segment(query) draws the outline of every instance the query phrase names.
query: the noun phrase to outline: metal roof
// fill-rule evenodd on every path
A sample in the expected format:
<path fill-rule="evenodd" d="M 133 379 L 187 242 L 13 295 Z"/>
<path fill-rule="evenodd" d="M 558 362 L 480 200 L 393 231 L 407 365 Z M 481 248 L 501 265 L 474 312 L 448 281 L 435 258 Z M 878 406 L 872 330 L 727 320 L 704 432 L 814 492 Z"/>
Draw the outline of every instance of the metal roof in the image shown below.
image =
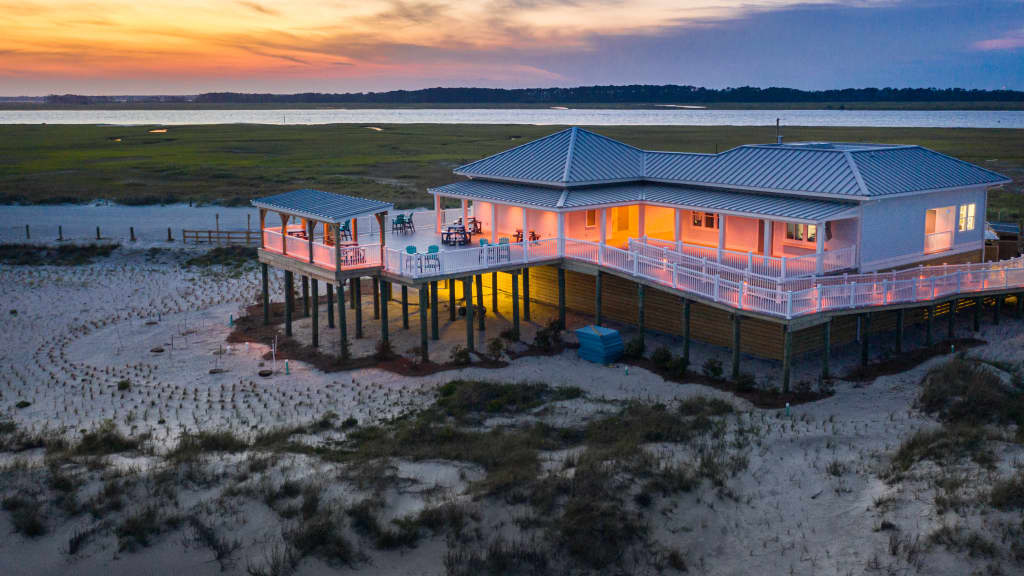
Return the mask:
<path fill-rule="evenodd" d="M 431 189 L 432 193 L 490 201 L 503 204 L 524 205 L 554 210 L 565 209 L 584 209 L 597 206 L 630 204 L 641 202 L 670 205 L 692 209 L 780 218 L 790 220 L 816 222 L 842 217 L 856 208 L 853 202 L 814 199 L 758 193 L 702 189 L 664 184 L 642 183 L 628 183 L 564 189 L 476 180 L 467 180 Z"/>
<path fill-rule="evenodd" d="M 250 203 L 254 206 L 329 223 L 340 223 L 355 217 L 392 210 L 395 206 L 391 203 L 311 189 L 300 189 L 254 200 Z"/>
<path fill-rule="evenodd" d="M 573 127 L 457 168 L 454 173 L 477 179 L 555 186 L 574 187 L 616 182 L 647 181 L 788 194 L 860 197 L 877 197 L 902 193 L 1007 183 L 1010 179 L 989 170 L 919 146 L 831 142 L 802 142 L 785 144 L 745 145 L 717 154 L 644 151 L 583 129 Z"/>
<path fill-rule="evenodd" d="M 581 128 L 572 127 L 455 169 L 456 174 L 474 177 L 537 184 L 564 185 L 639 179 L 643 176 L 644 151 Z"/>

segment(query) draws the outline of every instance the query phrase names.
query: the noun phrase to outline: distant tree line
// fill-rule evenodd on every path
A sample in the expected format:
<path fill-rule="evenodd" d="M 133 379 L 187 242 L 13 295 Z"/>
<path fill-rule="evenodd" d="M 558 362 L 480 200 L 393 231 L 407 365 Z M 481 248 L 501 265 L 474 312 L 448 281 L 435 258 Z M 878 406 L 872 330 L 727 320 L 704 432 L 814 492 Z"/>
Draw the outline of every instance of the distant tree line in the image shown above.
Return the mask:
<path fill-rule="evenodd" d="M 1024 91 L 998 90 L 915 88 L 858 88 L 810 91 L 787 88 L 771 88 L 746 87 L 715 89 L 691 86 L 669 85 L 629 85 L 625 86 L 592 86 L 569 88 L 494 89 L 488 88 L 436 88 L 379 92 L 349 93 L 252 94 L 227 92 L 199 94 L 195 102 L 218 103 L 361 103 L 384 104 L 449 103 L 503 103 L 514 104 L 597 103 L 687 103 L 710 104 L 716 103 L 883 102 L 1024 102 Z"/>
<path fill-rule="evenodd" d="M 719 89 L 677 85 L 619 85 L 561 88 L 494 89 L 490 88 L 436 88 L 379 92 L 277 94 L 224 92 L 206 93 L 193 96 L 87 96 L 70 94 L 46 96 L 45 102 L 49 104 L 72 105 L 105 104 L 121 102 L 188 102 L 226 104 L 235 103 L 258 104 L 307 103 L 418 104 L 435 103 L 466 104 L 561 104 L 584 103 L 620 104 L 633 103 L 683 103 L 704 104 L 727 103 L 823 103 L 866 102 L 1024 102 L 1024 91 L 950 88 L 852 88 L 836 90 L 804 90 L 776 87 L 762 88 L 749 86 Z"/>

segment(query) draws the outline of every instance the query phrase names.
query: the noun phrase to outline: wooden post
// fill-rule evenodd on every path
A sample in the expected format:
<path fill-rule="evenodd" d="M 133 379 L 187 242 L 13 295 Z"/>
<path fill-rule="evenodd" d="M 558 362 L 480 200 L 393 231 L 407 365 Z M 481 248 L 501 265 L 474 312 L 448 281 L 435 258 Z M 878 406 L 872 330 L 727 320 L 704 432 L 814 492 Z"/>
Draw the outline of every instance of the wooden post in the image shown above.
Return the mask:
<path fill-rule="evenodd" d="M 896 331 L 896 349 L 897 353 L 903 353 L 903 346 L 905 322 L 905 310 L 901 308 L 897 310 Z"/>
<path fill-rule="evenodd" d="M 101 239 L 100 228 L 98 225 L 96 228 L 96 240 L 100 240 Z"/>
<path fill-rule="evenodd" d="M 1015 316 L 1018 320 L 1022 318 L 1022 314 L 1024 314 L 1024 293 L 1017 293 L 1015 297 L 1016 298 L 1015 311 Z"/>
<path fill-rule="evenodd" d="M 741 318 L 739 314 L 732 314 L 732 380 L 737 381 L 740 375 L 740 358 L 741 324 Z"/>
<path fill-rule="evenodd" d="M 523 287 L 522 285 L 523 299 L 523 319 L 526 321 L 531 321 L 530 304 L 529 268 L 523 268 L 522 275 L 522 279 Z M 523 234 L 526 234 L 525 229 Z"/>
<path fill-rule="evenodd" d="M 26 224 L 25 227 L 26 239 L 31 239 L 30 230 L 30 225 Z"/>
<path fill-rule="evenodd" d="M 304 317 L 308 317 L 310 313 L 309 302 L 309 278 L 306 276 L 302 276 L 301 279 L 302 294 L 303 304 L 303 313 Z"/>
<path fill-rule="evenodd" d="M 294 287 L 293 272 L 285 270 L 285 293 L 286 297 L 285 314 L 285 336 L 292 337 L 292 317 L 294 305 Z"/>
<path fill-rule="evenodd" d="M 934 304 L 927 308 L 927 313 L 928 315 L 926 327 L 926 346 L 931 347 L 934 343 L 934 319 L 936 308 Z"/>
<path fill-rule="evenodd" d="M 831 318 L 823 324 L 823 332 L 822 336 L 823 340 L 821 376 L 823 380 L 830 378 L 830 365 L 831 343 Z"/>
<path fill-rule="evenodd" d="M 310 279 L 312 298 L 312 347 L 319 347 L 319 317 L 318 306 L 319 302 L 318 281 L 315 277 Z"/>
<path fill-rule="evenodd" d="M 598 269 L 595 279 L 595 325 L 600 326 L 602 322 L 602 272 Z"/>
<path fill-rule="evenodd" d="M 949 308 L 947 320 L 947 338 L 951 340 L 955 339 L 955 324 L 957 304 L 958 299 L 954 299 L 949 302 Z"/>
<path fill-rule="evenodd" d="M 134 231 L 134 226 L 130 227 L 130 241 L 135 243 L 136 239 Z"/>
<path fill-rule="evenodd" d="M 58 241 L 63 241 L 63 238 L 62 227 L 60 224 L 58 227 Z M 170 228 L 168 228 L 168 231 L 170 231 Z"/>
<path fill-rule="evenodd" d="M 783 328 L 783 335 L 782 382 L 782 389 L 783 393 L 789 393 L 790 389 L 791 371 L 792 343 L 792 334 L 787 323 Z"/>
<path fill-rule="evenodd" d="M 328 328 L 331 329 L 335 328 L 334 311 L 333 312 L 334 302 L 334 287 L 332 283 L 328 282 L 326 285 L 327 313 L 328 323 Z"/>
<path fill-rule="evenodd" d="M 349 285 L 349 289 L 350 309 L 354 310 L 356 309 L 357 295 L 357 291 L 354 285 L 361 282 L 361 278 L 349 278 L 348 281 Z"/>
<path fill-rule="evenodd" d="M 498 273 L 493 271 L 491 275 L 492 289 L 492 313 L 496 318 L 498 314 Z"/>
<path fill-rule="evenodd" d="M 428 340 L 428 323 L 427 314 L 429 295 L 429 290 L 427 285 L 420 285 L 418 294 L 419 302 L 420 338 L 421 360 L 425 363 L 429 361 Z"/>
<path fill-rule="evenodd" d="M 263 314 L 263 324 L 267 326 L 270 322 L 270 303 L 269 290 L 268 267 L 267 263 L 261 263 L 261 278 L 262 292 Z"/>
<path fill-rule="evenodd" d="M 973 332 L 980 332 L 980 320 L 981 310 L 983 305 L 983 301 L 981 297 L 974 298 L 973 323 Z"/>
<path fill-rule="evenodd" d="M 379 311 L 379 318 L 381 322 L 381 341 L 386 344 L 389 343 L 388 309 L 387 292 L 389 283 L 385 280 L 378 279 L 377 286 L 381 297 Z"/>
<path fill-rule="evenodd" d="M 993 325 L 1000 325 L 1000 316 L 1003 298 L 1003 295 L 997 295 L 994 297 L 993 314 Z"/>
<path fill-rule="evenodd" d="M 690 312 L 691 300 L 684 298 L 682 303 L 683 303 L 682 331 L 683 335 L 683 357 L 687 364 L 689 363 L 690 355 L 690 344 L 691 340 L 690 323 L 691 310 Z"/>
<path fill-rule="evenodd" d="M 381 284 L 378 276 L 373 276 L 372 279 L 373 301 L 373 307 L 374 319 L 379 319 L 381 314 L 381 304 L 380 300 L 381 296 Z"/>
<path fill-rule="evenodd" d="M 867 366 L 869 361 L 869 343 L 870 339 L 869 335 L 870 329 L 870 313 L 864 313 L 860 315 L 862 319 L 861 348 L 860 366 Z"/>
<path fill-rule="evenodd" d="M 438 292 L 437 281 L 432 281 L 430 284 L 430 303 L 431 325 L 431 336 L 433 340 L 439 340 L 438 307 Z"/>
<path fill-rule="evenodd" d="M 404 330 L 409 328 L 409 319 L 408 310 L 409 306 L 408 301 L 408 287 L 402 284 L 401 289 L 402 320 Z M 421 299 L 420 305 L 423 307 L 424 303 Z"/>
<path fill-rule="evenodd" d="M 344 281 L 338 281 L 337 298 L 338 321 L 339 333 L 339 352 L 343 361 L 348 359 L 349 355 L 349 351 L 347 327 L 347 322 L 344 291 Z"/>
<path fill-rule="evenodd" d="M 354 278 L 350 281 L 356 304 L 354 308 L 355 316 L 355 338 L 359 339 L 363 337 L 362 312 L 361 287 L 361 278 Z"/>
<path fill-rule="evenodd" d="M 558 317 L 559 329 L 565 330 L 566 326 L 566 287 L 565 270 L 560 265 L 557 269 L 558 299 Z"/>
<path fill-rule="evenodd" d="M 639 337 L 642 343 L 645 341 L 645 295 L 644 285 L 640 283 L 637 283 L 637 324 L 639 332 Z"/>
<path fill-rule="evenodd" d="M 173 242 L 172 232 L 170 227 L 168 227 L 167 230 L 167 241 L 169 242 Z"/>
<path fill-rule="evenodd" d="M 483 288 L 482 275 L 477 274 L 475 278 L 476 280 L 476 311 L 478 318 L 478 329 L 482 331 L 485 330 L 485 319 L 486 315 L 483 310 Z"/>
<path fill-rule="evenodd" d="M 456 318 L 456 299 L 455 295 L 456 289 L 456 283 L 454 279 L 447 279 L 448 286 L 449 302 L 449 311 L 450 321 L 454 322 Z"/>
<path fill-rule="evenodd" d="M 474 349 L 473 311 L 472 299 L 473 285 L 473 276 L 468 276 L 463 279 L 463 284 L 465 308 L 466 332 L 466 341 L 467 349 L 472 352 Z"/>
<path fill-rule="evenodd" d="M 519 274 L 514 271 L 512 273 L 512 322 L 513 340 L 518 341 L 520 337 L 519 310 Z"/>

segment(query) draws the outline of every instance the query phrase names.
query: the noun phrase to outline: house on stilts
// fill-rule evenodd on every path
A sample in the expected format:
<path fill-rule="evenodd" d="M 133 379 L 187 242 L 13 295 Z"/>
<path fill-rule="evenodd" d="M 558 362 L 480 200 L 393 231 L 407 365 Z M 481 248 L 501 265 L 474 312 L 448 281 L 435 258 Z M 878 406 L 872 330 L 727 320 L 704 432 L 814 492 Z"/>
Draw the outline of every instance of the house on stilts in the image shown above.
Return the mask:
<path fill-rule="evenodd" d="M 408 327 L 408 290 L 418 291 L 422 355 L 426 358 L 430 340 L 438 338 L 438 293 L 448 297 L 453 321 L 456 297 L 477 305 L 466 307 L 467 346 L 473 350 L 476 330 L 483 330 L 484 292 L 490 292 L 492 310 L 501 298 L 513 299 L 512 330 L 517 333 L 521 317 L 529 319 L 531 301 L 556 305 L 563 327 L 566 308 L 593 315 L 595 323 L 613 320 L 684 337 L 684 355 L 692 339 L 732 348 L 732 375 L 739 375 L 741 353 L 781 360 L 783 388 L 788 388 L 792 357 L 819 350 L 827 377 L 831 347 L 859 339 L 866 364 L 870 335 L 885 329 L 902 333 L 905 322 L 925 322 L 928 342 L 934 340 L 934 318 L 946 316 L 951 337 L 957 311 L 971 309 L 976 325 L 982 306 L 992 306 L 995 320 L 1008 298 L 1020 314 L 1024 279 L 1024 258 L 984 261 L 986 190 L 1010 182 L 1005 176 L 920 146 L 822 142 L 745 145 L 717 154 L 646 151 L 580 128 L 570 128 L 454 169 L 464 179 L 431 189 L 435 210 L 395 214 L 392 204 L 313 190 L 297 190 L 253 201 L 260 214 L 265 319 L 269 321 L 268 267 L 284 270 L 287 296 L 286 331 L 291 333 L 295 273 L 302 277 L 303 294 L 319 294 L 318 282 L 326 283 L 332 325 L 336 309 L 343 343 L 348 341 L 344 288 L 348 284 L 356 338 L 362 337 L 361 298 L 362 278 L 371 278 L 375 315 L 382 319 L 382 339 L 387 341 L 387 307 L 379 305 L 380 298 L 391 299 L 393 285 L 402 286 L 403 326 Z M 313 345 L 318 344 L 317 298 L 313 298 Z"/>

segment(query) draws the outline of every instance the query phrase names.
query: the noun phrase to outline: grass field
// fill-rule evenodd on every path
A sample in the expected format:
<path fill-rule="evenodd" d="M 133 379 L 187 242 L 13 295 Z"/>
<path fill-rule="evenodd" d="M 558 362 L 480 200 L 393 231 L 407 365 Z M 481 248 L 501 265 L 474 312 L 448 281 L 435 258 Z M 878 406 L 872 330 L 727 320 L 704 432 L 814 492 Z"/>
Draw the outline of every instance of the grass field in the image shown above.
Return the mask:
<path fill-rule="evenodd" d="M 403 208 L 431 203 L 425 188 L 453 181 L 453 167 L 550 133 L 562 127 L 518 125 L 379 125 L 374 129 L 360 124 L 305 126 L 233 125 L 173 126 L 161 133 L 150 133 L 151 127 L 60 125 L 0 125 L 0 203 L 84 202 L 102 198 L 130 204 L 184 201 L 238 204 L 260 196 L 303 186 L 392 201 Z M 1024 214 L 1024 130 L 812 127 L 785 127 L 786 141 L 811 140 L 862 141 L 919 144 L 1001 172 L 1014 179 L 1014 184 L 991 195 L 989 218 L 1015 219 Z M 722 151 L 741 144 L 775 141 L 775 127 L 732 127 L 606 126 L 594 128 L 597 132 L 646 149 L 701 152 Z"/>

